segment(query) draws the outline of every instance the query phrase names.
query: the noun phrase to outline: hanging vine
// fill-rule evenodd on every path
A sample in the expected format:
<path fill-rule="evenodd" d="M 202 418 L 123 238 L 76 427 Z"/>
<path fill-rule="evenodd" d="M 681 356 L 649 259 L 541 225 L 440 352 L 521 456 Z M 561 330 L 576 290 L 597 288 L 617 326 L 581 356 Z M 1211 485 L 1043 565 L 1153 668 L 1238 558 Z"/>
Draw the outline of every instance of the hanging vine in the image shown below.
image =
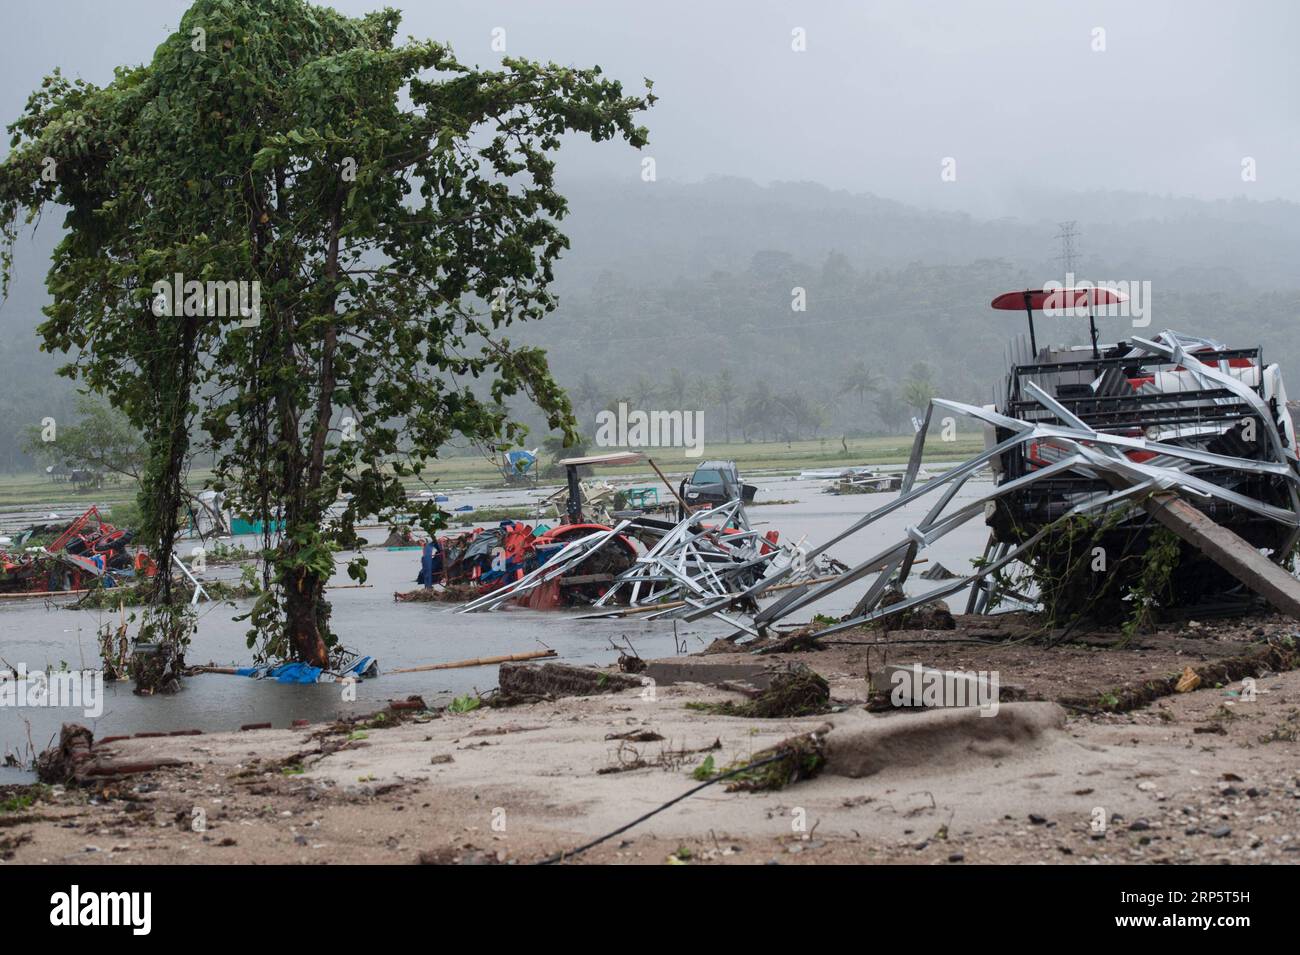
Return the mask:
<path fill-rule="evenodd" d="M 1008 596 L 1017 595 L 1038 600 L 1042 634 L 1072 630 L 1081 620 L 1118 623 L 1126 642 L 1139 632 L 1151 628 L 1172 599 L 1174 574 L 1182 557 L 1182 542 L 1168 530 L 1149 521 L 1122 529 L 1133 513 L 1132 506 L 1114 507 L 1100 516 L 1074 515 L 1060 521 L 1023 559 L 993 573 L 994 591 L 989 610 L 1002 606 Z M 1125 543 L 1114 552 L 1121 528 Z M 1137 553 L 1139 541 L 1146 545 Z"/>

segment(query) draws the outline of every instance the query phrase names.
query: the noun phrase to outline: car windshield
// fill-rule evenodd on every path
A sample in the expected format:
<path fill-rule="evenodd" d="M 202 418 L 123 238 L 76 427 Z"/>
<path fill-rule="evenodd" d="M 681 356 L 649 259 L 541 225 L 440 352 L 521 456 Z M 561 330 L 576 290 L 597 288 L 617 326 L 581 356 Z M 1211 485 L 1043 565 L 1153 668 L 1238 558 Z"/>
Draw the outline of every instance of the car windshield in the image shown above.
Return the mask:
<path fill-rule="evenodd" d="M 723 483 L 723 479 L 719 471 L 710 469 L 700 469 L 694 472 L 691 483 L 697 485 L 702 485 L 719 484 Z"/>

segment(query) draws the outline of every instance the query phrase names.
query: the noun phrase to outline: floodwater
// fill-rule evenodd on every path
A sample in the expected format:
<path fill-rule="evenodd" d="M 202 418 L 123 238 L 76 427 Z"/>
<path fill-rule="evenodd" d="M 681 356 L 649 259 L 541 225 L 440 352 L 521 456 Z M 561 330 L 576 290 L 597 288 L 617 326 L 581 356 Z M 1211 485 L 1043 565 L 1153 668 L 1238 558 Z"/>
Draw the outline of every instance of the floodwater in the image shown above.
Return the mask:
<path fill-rule="evenodd" d="M 719 621 L 574 620 L 581 610 L 542 612 L 518 608 L 459 615 L 440 603 L 395 603 L 393 592 L 414 589 L 419 551 L 367 550 L 369 588 L 331 590 L 332 624 L 346 647 L 378 659 L 382 675 L 356 685 L 356 702 L 343 702 L 338 684 L 288 685 L 225 674 L 202 674 L 188 679 L 183 693 L 159 697 L 135 697 L 129 683 L 106 684 L 103 712 L 97 719 L 86 718 L 80 709 L 0 707 L 0 750 L 25 763 L 57 737 L 60 724 L 72 720 L 91 726 L 97 737 L 151 731 L 238 729 L 243 724 L 269 722 L 281 728 L 296 719 L 321 720 L 352 712 L 371 712 L 390 700 L 418 693 L 428 702 L 495 686 L 496 666 L 402 674 L 384 674 L 386 669 L 553 648 L 564 662 L 611 663 L 629 642 L 643 658 L 695 652 L 731 629 Z M 101 624 L 118 619 L 116 611 L 72 610 L 51 601 L 0 601 L 0 661 L 12 668 L 23 662 L 28 670 L 97 668 L 96 631 Z M 782 540 L 818 546 L 865 513 L 891 501 L 894 493 L 831 496 L 820 481 L 758 477 L 758 504 L 749 510 L 753 526 L 779 530 Z M 247 611 L 252 601 L 199 604 L 199 629 L 186 656 L 190 664 L 250 665 L 245 625 L 231 618 Z M 907 525 L 918 521 L 935 499 L 928 495 L 831 548 L 830 555 L 852 566 L 902 538 Z M 981 553 L 988 531 L 977 517 L 927 549 L 925 555 L 961 575 Z M 455 492 L 450 505 L 501 506 L 528 503 L 554 491 L 546 489 Z M 814 613 L 840 615 L 849 611 L 873 578 L 866 578 L 795 614 L 786 622 L 803 622 Z M 950 506 L 950 510 L 988 491 L 987 479 L 968 482 Z M 920 593 L 941 584 L 919 579 L 917 567 L 908 583 L 909 593 Z M 211 576 L 237 577 L 237 567 L 212 568 Z M 964 605 L 963 593 L 947 598 L 955 610 Z M 789 500 L 795 503 L 762 506 L 762 500 Z M 386 533 L 376 529 L 368 538 L 381 541 Z M 349 583 L 341 567 L 337 582 Z"/>

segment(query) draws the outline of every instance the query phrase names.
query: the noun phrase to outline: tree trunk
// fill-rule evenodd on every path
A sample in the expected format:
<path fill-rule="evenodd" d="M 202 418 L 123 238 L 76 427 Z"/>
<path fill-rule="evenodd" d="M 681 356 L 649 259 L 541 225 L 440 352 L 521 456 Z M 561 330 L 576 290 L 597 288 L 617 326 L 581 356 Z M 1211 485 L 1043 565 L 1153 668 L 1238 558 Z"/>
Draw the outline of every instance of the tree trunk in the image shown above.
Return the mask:
<path fill-rule="evenodd" d="M 309 520 L 318 527 L 322 516 L 306 503 L 317 498 L 324 477 L 326 445 L 333 412 L 333 396 L 337 385 L 333 365 L 337 344 L 337 327 L 331 322 L 327 327 L 321 356 L 319 392 L 304 476 L 296 470 L 292 472 L 292 490 L 289 495 L 291 520 L 285 531 L 299 522 Z M 324 637 L 327 632 L 328 605 L 324 596 L 325 578 L 301 568 L 286 580 L 285 595 L 286 629 L 297 659 L 314 666 L 328 666 L 328 652 Z M 338 274 L 339 231 L 341 226 L 341 207 L 347 192 L 340 189 L 335 198 L 325 269 L 325 279 L 331 291 L 327 297 L 327 310 L 333 314 L 338 293 L 332 290 Z M 291 417 L 294 423 L 292 433 L 297 437 L 297 408 Z"/>
<path fill-rule="evenodd" d="M 178 350 L 180 363 L 173 376 L 163 372 L 160 389 L 166 394 L 158 400 L 170 403 L 170 421 L 163 425 L 167 451 L 162 467 L 141 483 L 146 493 L 152 497 L 155 516 L 148 522 L 154 561 L 159 569 L 157 603 L 164 607 L 171 606 L 172 558 L 179 529 L 178 511 L 184 496 L 184 472 L 189 443 L 187 407 L 192 388 L 195 361 L 196 321 L 187 318 L 182 326 Z M 157 454 L 156 443 L 150 454 Z"/>
<path fill-rule="evenodd" d="M 324 668 L 328 666 L 328 652 L 322 635 L 320 622 L 324 587 L 323 582 L 319 577 L 304 570 L 298 570 L 292 578 L 286 580 L 285 599 L 286 630 L 297 659 L 310 665 Z"/>

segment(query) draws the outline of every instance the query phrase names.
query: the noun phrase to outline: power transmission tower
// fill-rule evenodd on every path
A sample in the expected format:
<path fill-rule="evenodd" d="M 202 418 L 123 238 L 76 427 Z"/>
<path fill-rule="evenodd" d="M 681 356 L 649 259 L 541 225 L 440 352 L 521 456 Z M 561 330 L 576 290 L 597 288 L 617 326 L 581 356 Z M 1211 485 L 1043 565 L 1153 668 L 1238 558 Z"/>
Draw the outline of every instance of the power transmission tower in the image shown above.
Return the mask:
<path fill-rule="evenodd" d="M 1075 266 L 1080 254 L 1076 242 L 1080 235 L 1077 226 L 1077 221 L 1071 220 L 1064 222 L 1058 223 L 1059 231 L 1055 237 L 1060 243 L 1061 252 L 1057 259 L 1063 264 L 1066 276 L 1072 276 L 1075 271 Z"/>

